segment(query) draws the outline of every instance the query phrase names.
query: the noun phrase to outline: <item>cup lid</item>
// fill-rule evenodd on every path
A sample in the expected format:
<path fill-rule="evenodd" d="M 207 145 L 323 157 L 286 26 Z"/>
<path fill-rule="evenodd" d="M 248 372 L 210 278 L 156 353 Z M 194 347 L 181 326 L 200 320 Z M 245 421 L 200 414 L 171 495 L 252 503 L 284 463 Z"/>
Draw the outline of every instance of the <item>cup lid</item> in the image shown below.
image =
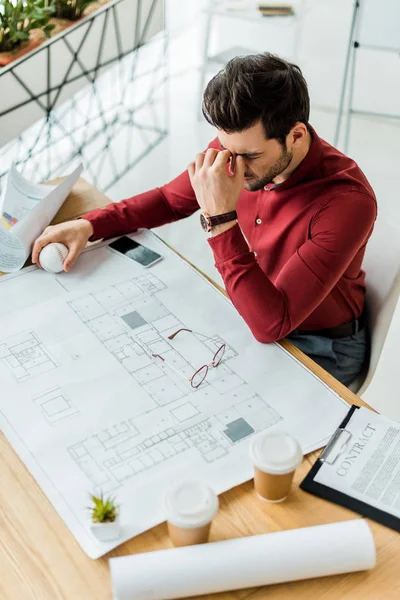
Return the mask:
<path fill-rule="evenodd" d="M 169 489 L 165 497 L 164 503 L 166 516 L 168 521 L 178 527 L 187 528 L 200 527 L 210 522 L 214 517 L 218 509 L 218 498 L 211 488 L 205 484 L 199 481 L 183 481 Z"/>
<path fill-rule="evenodd" d="M 265 472 L 275 474 L 286 474 L 297 468 L 302 463 L 303 455 L 299 442 L 291 435 L 282 431 L 274 431 L 272 432 L 263 432 L 255 436 L 252 441 L 250 447 L 250 456 L 253 463 L 257 468 Z"/>

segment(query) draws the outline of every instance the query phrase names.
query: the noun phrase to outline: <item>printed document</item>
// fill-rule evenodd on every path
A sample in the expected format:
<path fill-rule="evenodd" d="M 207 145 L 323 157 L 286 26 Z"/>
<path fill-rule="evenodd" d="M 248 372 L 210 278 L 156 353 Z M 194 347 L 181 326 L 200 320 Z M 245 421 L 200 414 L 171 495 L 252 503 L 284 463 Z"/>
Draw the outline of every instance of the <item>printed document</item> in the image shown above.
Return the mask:
<path fill-rule="evenodd" d="M 335 444 L 327 455 L 313 481 L 318 482 L 393 515 L 400 518 L 400 424 L 377 414 L 365 408 L 356 410 Z"/>
<path fill-rule="evenodd" d="M 13 272 L 22 268 L 31 251 L 32 246 L 35 240 L 50 223 L 67 197 L 82 171 L 82 164 L 78 167 L 58 186 L 43 185 L 30 182 L 21 175 L 13 163 L 8 174 L 6 188 L 0 206 L 0 272 Z"/>

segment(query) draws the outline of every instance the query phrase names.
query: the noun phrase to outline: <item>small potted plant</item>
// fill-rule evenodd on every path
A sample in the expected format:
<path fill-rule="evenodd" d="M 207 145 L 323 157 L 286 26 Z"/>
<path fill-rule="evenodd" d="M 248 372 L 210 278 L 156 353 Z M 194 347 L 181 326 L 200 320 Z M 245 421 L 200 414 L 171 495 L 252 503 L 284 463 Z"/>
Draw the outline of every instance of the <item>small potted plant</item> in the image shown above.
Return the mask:
<path fill-rule="evenodd" d="M 99 541 L 110 541 L 118 538 L 120 534 L 119 507 L 115 504 L 115 499 L 111 497 L 106 497 L 102 494 L 99 496 L 91 495 L 92 505 L 89 509 L 91 512 L 91 531 Z"/>
<path fill-rule="evenodd" d="M 45 37 L 49 37 L 54 27 L 49 21 L 54 11 L 54 6 L 48 6 L 45 0 L 6 0 L 0 0 L 0 67 L 6 65 L 32 50 L 43 42 Z"/>

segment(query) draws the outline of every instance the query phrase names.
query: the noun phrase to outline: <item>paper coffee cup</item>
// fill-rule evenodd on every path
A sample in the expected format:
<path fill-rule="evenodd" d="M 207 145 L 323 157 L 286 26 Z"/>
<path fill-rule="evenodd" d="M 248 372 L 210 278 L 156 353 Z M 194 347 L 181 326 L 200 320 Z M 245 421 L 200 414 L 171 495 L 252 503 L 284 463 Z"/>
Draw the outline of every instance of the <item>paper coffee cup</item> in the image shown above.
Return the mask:
<path fill-rule="evenodd" d="M 272 432 L 263 432 L 254 437 L 250 446 L 250 456 L 254 466 L 254 484 L 257 495 L 262 499 L 271 502 L 281 502 L 286 498 L 290 491 L 294 474 L 297 467 L 301 464 L 303 456 L 300 445 L 296 439 L 291 435 L 285 432 L 279 431 Z"/>
<path fill-rule="evenodd" d="M 218 508 L 218 498 L 214 492 L 204 483 L 197 481 L 184 481 L 168 490 L 164 501 L 167 524 L 170 538 L 174 546 L 184 546 L 204 543 L 208 541 L 211 523 L 217 512 Z"/>

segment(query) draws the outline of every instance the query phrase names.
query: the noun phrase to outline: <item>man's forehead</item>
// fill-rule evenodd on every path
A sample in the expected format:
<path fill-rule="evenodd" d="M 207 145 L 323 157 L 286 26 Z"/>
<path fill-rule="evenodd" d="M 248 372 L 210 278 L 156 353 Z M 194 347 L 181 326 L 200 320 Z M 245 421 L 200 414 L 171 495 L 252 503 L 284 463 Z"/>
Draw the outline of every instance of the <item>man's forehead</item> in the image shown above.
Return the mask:
<path fill-rule="evenodd" d="M 259 154 L 263 153 L 268 142 L 273 141 L 266 139 L 263 132 L 255 132 L 250 130 L 246 130 L 242 132 L 229 133 L 219 130 L 218 133 L 218 138 L 221 148 L 228 149 L 233 153 L 237 155 L 242 155 Z"/>
<path fill-rule="evenodd" d="M 252 146 L 247 147 L 243 145 L 238 146 L 234 143 L 233 143 L 228 140 L 223 144 L 219 137 L 219 144 L 224 150 L 228 149 L 234 154 L 238 156 L 243 155 L 252 155 L 261 154 L 264 152 L 263 148 Z"/>

